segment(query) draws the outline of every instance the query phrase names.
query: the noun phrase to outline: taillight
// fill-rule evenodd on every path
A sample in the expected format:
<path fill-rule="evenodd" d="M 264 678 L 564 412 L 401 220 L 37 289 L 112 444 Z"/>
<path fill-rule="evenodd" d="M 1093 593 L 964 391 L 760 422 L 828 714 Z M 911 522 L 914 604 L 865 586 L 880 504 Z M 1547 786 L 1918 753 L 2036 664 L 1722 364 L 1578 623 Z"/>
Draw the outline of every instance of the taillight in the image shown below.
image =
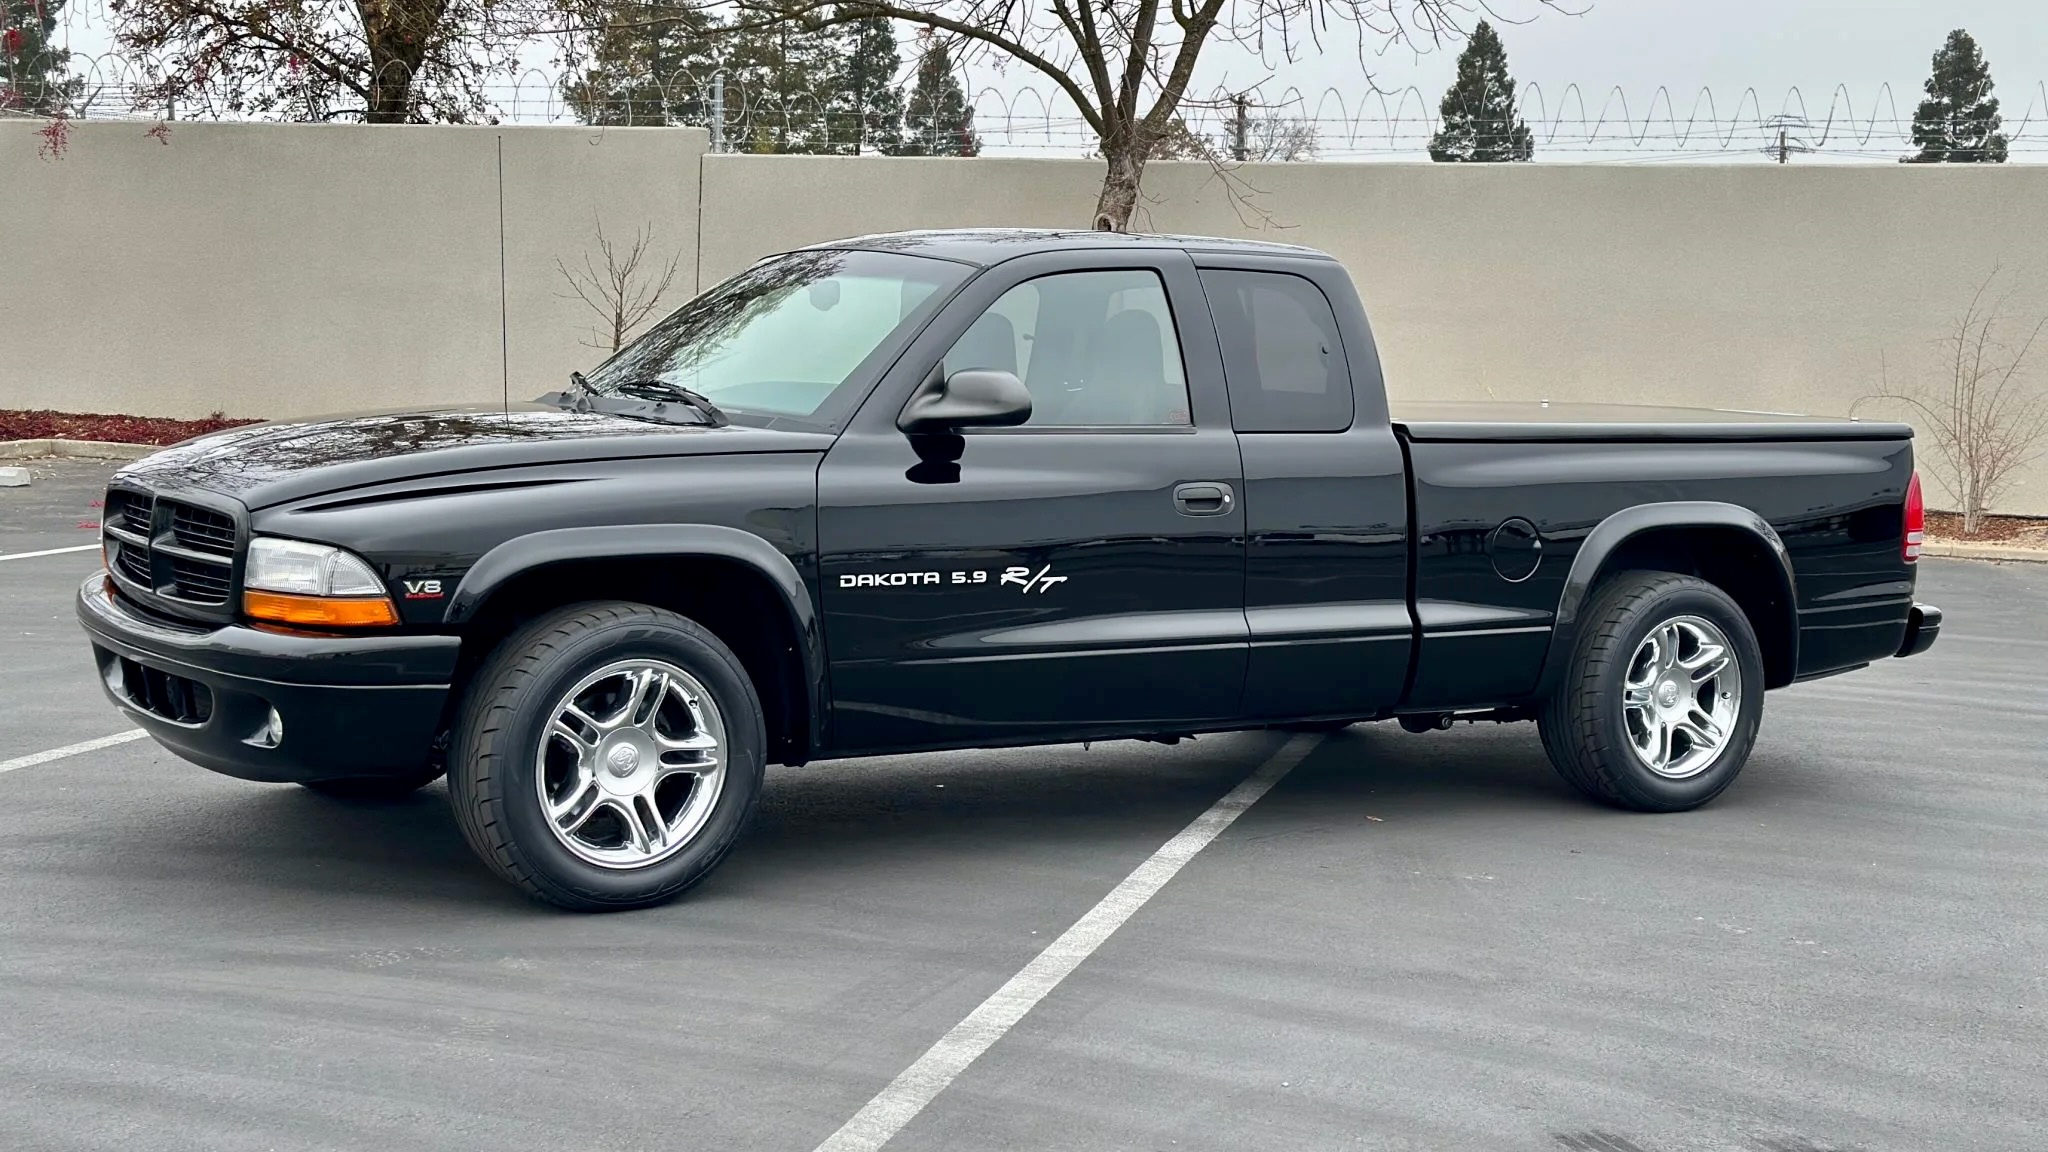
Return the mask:
<path fill-rule="evenodd" d="M 1916 562 L 1920 555 L 1924 538 L 1925 510 L 1920 479 L 1916 471 L 1911 478 L 1906 492 L 1904 517 L 1903 560 L 1908 563 Z"/>

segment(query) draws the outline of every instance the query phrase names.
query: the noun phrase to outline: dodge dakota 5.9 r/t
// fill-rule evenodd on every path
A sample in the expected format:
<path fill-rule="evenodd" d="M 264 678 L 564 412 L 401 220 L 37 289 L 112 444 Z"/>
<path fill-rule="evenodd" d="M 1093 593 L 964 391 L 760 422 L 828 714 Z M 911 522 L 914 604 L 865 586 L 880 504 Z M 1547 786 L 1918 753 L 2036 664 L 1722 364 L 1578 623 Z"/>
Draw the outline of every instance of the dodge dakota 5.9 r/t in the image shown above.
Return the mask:
<path fill-rule="evenodd" d="M 865 237 L 772 256 L 696 297 L 594 370 L 532 405 L 360 415 L 242 427 L 173 447 L 118 471 L 105 498 L 105 569 L 80 588 L 77 607 L 108 694 L 169 750 L 215 771 L 356 798 L 405 794 L 444 774 L 462 832 L 489 867 L 535 896 L 583 910 L 647 905 L 699 882 L 735 844 L 761 792 L 765 766 L 874 754 L 1396 719 L 1418 731 L 1463 718 L 1535 721 L 1556 770 L 1586 796 L 1625 808 L 1668 812 L 1702 805 L 1733 783 L 1755 740 L 1767 690 L 1927 649 L 1942 617 L 1913 598 L 1922 513 L 1908 426 L 1754 413 L 1566 405 L 1389 405 L 1368 320 L 1342 266 L 1307 248 L 1196 237 L 962 230 Z"/>

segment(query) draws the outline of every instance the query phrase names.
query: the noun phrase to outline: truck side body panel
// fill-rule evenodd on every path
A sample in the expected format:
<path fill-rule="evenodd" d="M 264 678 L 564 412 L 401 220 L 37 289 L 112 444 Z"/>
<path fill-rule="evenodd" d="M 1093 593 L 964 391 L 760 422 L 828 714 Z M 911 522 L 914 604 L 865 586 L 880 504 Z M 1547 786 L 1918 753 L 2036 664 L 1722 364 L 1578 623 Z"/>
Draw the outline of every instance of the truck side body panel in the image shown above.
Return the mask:
<path fill-rule="evenodd" d="M 1902 498 L 1913 468 L 1910 440 L 1844 440 L 1772 442 L 1620 442 L 1585 439 L 1542 441 L 1411 442 L 1417 520 L 1417 583 L 1422 645 L 1410 707 L 1461 707 L 1518 701 L 1536 693 L 1559 604 L 1578 549 L 1603 520 L 1633 506 L 1673 501 L 1716 501 L 1753 510 L 1777 532 L 1796 572 L 1798 678 L 1826 674 L 1893 655 L 1901 644 L 1914 581 L 1900 554 Z M 1503 522 L 1519 516 L 1537 528 L 1542 545 L 1532 573 L 1512 583 L 1495 567 L 1505 542 L 1495 533 Z"/>

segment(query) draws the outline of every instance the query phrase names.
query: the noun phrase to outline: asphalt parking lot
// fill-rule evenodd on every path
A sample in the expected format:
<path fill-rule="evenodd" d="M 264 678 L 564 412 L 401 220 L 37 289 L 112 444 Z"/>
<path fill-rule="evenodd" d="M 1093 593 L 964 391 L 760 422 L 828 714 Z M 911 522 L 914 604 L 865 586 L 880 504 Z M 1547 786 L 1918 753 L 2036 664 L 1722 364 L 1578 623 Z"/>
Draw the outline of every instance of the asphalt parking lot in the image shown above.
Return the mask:
<path fill-rule="evenodd" d="M 1328 737 L 898 1134 L 890 1149 L 1576 1149 L 1603 1152 L 2041 1149 L 2048 1124 L 2048 825 L 2048 565 L 1924 561 L 1920 594 L 1948 611 L 1948 631 L 1929 655 L 1775 693 L 1748 772 L 1712 807 L 1680 816 L 1623 815 L 1583 804 L 1550 772 L 1531 726 L 1472 727 L 1418 737 L 1373 724 Z M 1170 747 L 1134 744 L 910 757 L 773 771 L 757 827 L 716 877 L 676 905 L 634 914 L 574 917 L 528 903 L 469 856 L 437 785 L 397 806 L 355 806 L 209 774 L 141 740 L 0 773 L 0 1149 L 813 1150 L 1137 866 L 1281 746 L 1282 736 L 1254 732 Z M 98 561 L 92 550 L 9 560 L 7 554 L 87 544 L 103 464 L 52 463 L 30 489 L 0 490 L 0 763 L 128 729 L 96 686 L 69 597 Z"/>

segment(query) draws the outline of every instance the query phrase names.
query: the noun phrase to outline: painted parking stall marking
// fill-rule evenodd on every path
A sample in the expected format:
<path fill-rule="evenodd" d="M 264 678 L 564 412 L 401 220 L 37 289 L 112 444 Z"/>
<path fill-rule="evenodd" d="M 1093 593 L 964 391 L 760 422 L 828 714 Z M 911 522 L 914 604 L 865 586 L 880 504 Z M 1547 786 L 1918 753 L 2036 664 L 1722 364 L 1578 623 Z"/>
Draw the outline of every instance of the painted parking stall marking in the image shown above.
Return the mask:
<path fill-rule="evenodd" d="M 884 1146 L 940 1093 L 1082 963 L 1189 862 L 1303 760 L 1323 737 L 1304 733 L 1291 738 L 1250 775 L 1145 860 L 1093 908 L 921 1056 L 817 1148 L 815 1152 L 871 1152 Z"/>
<path fill-rule="evenodd" d="M 140 728 L 127 731 L 74 744 L 27 755 L 0 762 L 0 774 L 35 766 L 53 761 L 126 743 L 142 738 L 148 734 Z"/>
<path fill-rule="evenodd" d="M 17 560 L 88 551 L 97 551 L 101 546 L 96 543 L 92 544 L 10 554 L 0 553 L 0 561 Z"/>

